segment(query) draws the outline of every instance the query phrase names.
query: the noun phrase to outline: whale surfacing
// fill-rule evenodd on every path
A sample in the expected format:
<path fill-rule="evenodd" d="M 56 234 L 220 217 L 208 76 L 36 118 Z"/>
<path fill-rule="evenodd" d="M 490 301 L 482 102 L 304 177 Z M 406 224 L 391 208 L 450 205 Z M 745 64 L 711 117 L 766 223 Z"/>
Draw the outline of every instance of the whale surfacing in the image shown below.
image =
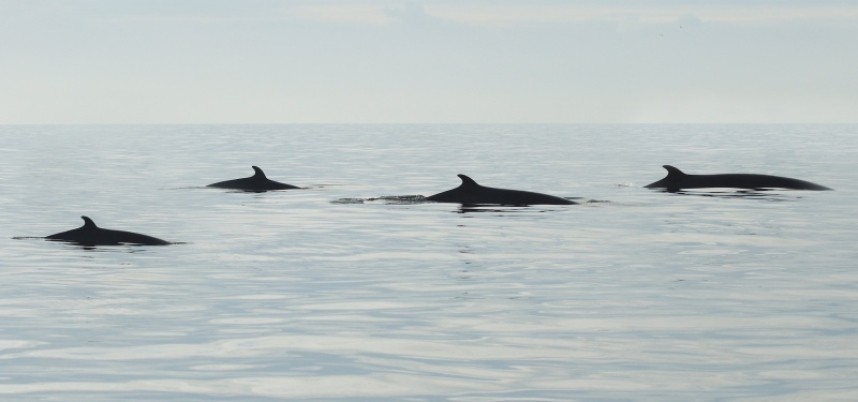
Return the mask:
<path fill-rule="evenodd" d="M 256 166 L 252 166 L 255 175 L 245 178 L 228 180 L 210 184 L 207 187 L 221 188 L 239 190 L 249 192 L 262 192 L 274 190 L 299 189 L 299 187 L 288 184 L 275 181 L 268 179 L 262 169 Z"/>
<path fill-rule="evenodd" d="M 463 205 L 493 205 L 524 206 L 541 204 L 548 205 L 568 205 L 577 203 L 567 199 L 540 193 L 525 191 L 495 188 L 482 186 L 469 177 L 463 174 L 457 174 L 462 181 L 459 187 L 427 197 L 427 200 L 438 202 L 459 203 Z"/>
<path fill-rule="evenodd" d="M 644 186 L 648 188 L 657 189 L 661 188 L 668 192 L 677 192 L 683 189 L 704 188 L 736 188 L 757 190 L 777 188 L 799 190 L 810 190 L 823 191 L 832 189 L 818 184 L 798 179 L 769 175 L 740 173 L 736 174 L 722 174 L 698 175 L 686 174 L 676 167 L 669 165 L 663 165 L 668 173 L 665 178 Z"/>
<path fill-rule="evenodd" d="M 129 244 L 134 245 L 167 245 L 172 243 L 167 241 L 146 235 L 124 231 L 99 228 L 88 216 L 82 216 L 84 223 L 83 227 L 47 236 L 45 239 L 57 241 L 63 241 L 80 244 L 84 246 L 113 245 Z"/>

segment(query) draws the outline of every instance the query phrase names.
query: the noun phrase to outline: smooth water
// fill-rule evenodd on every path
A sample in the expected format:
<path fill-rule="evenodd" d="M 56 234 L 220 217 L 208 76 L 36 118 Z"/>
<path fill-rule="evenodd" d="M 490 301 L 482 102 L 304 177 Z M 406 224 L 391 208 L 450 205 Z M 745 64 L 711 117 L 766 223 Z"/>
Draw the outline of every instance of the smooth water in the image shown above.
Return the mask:
<path fill-rule="evenodd" d="M 858 214 L 858 126 L 599 126 L 313 125 L 303 126 L 0 126 L 0 400 L 172 401 L 379 400 L 521 401 L 618 400 L 858 400 Z M 665 176 L 662 164 L 672 164 L 689 173 L 753 172 L 795 177 L 833 187 L 832 192 L 786 191 L 760 193 L 670 194 L 640 188 Z M 458 186 L 457 173 L 465 173 L 484 185 L 583 198 L 581 205 L 495 208 L 466 211 L 453 204 L 406 202 Z M 102 227 L 133 231 L 187 244 L 156 247 L 113 246 L 91 249 L 33 238 L 78 227 L 86 214 Z M 270 178 L 307 189 L 262 193 L 241 193 L 203 187 L 212 182 L 252 175 L 251 165 L 261 166 Z"/>

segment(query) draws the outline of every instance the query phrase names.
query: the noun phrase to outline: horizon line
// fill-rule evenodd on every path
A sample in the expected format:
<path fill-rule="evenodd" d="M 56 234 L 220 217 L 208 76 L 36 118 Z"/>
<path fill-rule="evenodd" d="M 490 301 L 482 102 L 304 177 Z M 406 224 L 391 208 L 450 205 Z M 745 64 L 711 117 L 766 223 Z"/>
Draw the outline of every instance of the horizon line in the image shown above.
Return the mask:
<path fill-rule="evenodd" d="M 0 126 L 148 126 L 200 126 L 223 125 L 317 125 L 435 125 L 556 125 L 617 125 L 746 125 L 858 125 L 858 121 L 853 122 L 203 122 L 161 122 L 157 123 L 147 122 L 127 122 L 123 123 L 117 122 L 65 122 L 35 123 L 31 122 L 21 123 L 8 123 L 0 122 Z"/>

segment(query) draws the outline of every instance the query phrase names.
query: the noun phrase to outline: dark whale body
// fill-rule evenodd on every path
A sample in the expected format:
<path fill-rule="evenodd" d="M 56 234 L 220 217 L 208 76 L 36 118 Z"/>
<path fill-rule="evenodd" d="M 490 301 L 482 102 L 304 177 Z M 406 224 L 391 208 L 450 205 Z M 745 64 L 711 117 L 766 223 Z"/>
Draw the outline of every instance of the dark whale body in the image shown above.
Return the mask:
<path fill-rule="evenodd" d="M 466 175 L 461 174 L 457 176 L 463 181 L 459 187 L 427 197 L 427 200 L 439 202 L 459 203 L 463 205 L 498 205 L 521 206 L 541 204 L 554 205 L 568 205 L 576 203 L 567 199 L 550 195 L 526 191 L 495 188 L 482 186 Z"/>
<path fill-rule="evenodd" d="M 755 174 L 726 174 L 696 175 L 686 174 L 677 168 L 670 165 L 662 166 L 668 171 L 668 175 L 660 180 L 645 186 L 647 188 L 662 188 L 669 192 L 677 192 L 683 189 L 704 188 L 737 188 L 758 190 L 763 189 L 777 188 L 801 190 L 815 190 L 820 191 L 833 189 L 818 184 L 802 180 L 778 176 Z"/>
<path fill-rule="evenodd" d="M 267 178 L 262 169 L 256 166 L 251 166 L 255 172 L 253 176 L 245 178 L 222 181 L 208 185 L 207 187 L 211 187 L 220 188 L 240 190 L 250 192 L 262 192 L 274 190 L 297 189 L 301 187 L 299 187 L 271 180 Z"/>
<path fill-rule="evenodd" d="M 133 244 L 134 245 L 167 245 L 171 243 L 161 239 L 137 233 L 115 230 L 99 228 L 91 219 L 86 216 L 81 216 L 85 223 L 82 227 L 75 229 L 55 234 L 45 237 L 48 240 L 63 241 L 76 243 L 85 246 L 108 245 Z"/>

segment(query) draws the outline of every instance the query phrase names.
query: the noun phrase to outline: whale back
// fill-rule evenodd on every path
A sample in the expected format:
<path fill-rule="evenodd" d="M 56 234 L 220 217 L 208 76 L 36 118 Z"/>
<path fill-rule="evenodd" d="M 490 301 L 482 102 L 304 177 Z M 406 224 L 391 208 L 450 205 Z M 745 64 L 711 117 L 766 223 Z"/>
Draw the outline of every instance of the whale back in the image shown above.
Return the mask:
<path fill-rule="evenodd" d="M 128 244 L 145 245 L 166 245 L 171 243 L 148 235 L 131 232 L 99 228 L 92 219 L 86 216 L 81 216 L 84 221 L 84 225 L 76 229 L 58 233 L 45 237 L 46 239 L 76 243 L 83 246 L 112 245 Z"/>
<path fill-rule="evenodd" d="M 670 165 L 663 165 L 668 172 L 665 178 L 645 186 L 647 188 L 663 188 L 670 192 L 677 192 L 683 189 L 704 188 L 736 188 L 756 190 L 778 188 L 800 190 L 832 190 L 829 188 L 818 184 L 803 180 L 785 177 L 759 174 L 737 173 L 701 175 L 692 175 L 686 174 L 677 168 Z"/>
<path fill-rule="evenodd" d="M 674 192 L 678 191 L 681 187 L 681 183 L 687 175 L 679 169 L 670 165 L 663 165 L 663 169 L 667 170 L 667 175 L 662 179 L 644 186 L 646 188 L 665 188 L 667 191 Z"/>
<path fill-rule="evenodd" d="M 558 205 L 576 204 L 564 198 L 534 192 L 487 187 L 479 184 L 467 175 L 459 174 L 458 176 L 462 182 L 459 186 L 453 189 L 427 197 L 428 201 L 458 203 L 465 205 L 501 205 L 522 206 L 539 204 Z"/>
<path fill-rule="evenodd" d="M 458 187 L 427 197 L 427 200 L 438 202 L 460 202 L 460 200 L 467 199 L 470 192 L 475 188 L 480 187 L 473 179 L 463 174 L 456 175 L 462 180 Z"/>
<path fill-rule="evenodd" d="M 263 170 L 257 166 L 252 166 L 255 175 L 249 177 L 238 179 L 228 180 L 210 184 L 206 187 L 211 187 L 238 190 L 249 192 L 263 192 L 273 190 L 296 189 L 301 188 L 292 185 L 275 181 L 268 179 Z"/>

